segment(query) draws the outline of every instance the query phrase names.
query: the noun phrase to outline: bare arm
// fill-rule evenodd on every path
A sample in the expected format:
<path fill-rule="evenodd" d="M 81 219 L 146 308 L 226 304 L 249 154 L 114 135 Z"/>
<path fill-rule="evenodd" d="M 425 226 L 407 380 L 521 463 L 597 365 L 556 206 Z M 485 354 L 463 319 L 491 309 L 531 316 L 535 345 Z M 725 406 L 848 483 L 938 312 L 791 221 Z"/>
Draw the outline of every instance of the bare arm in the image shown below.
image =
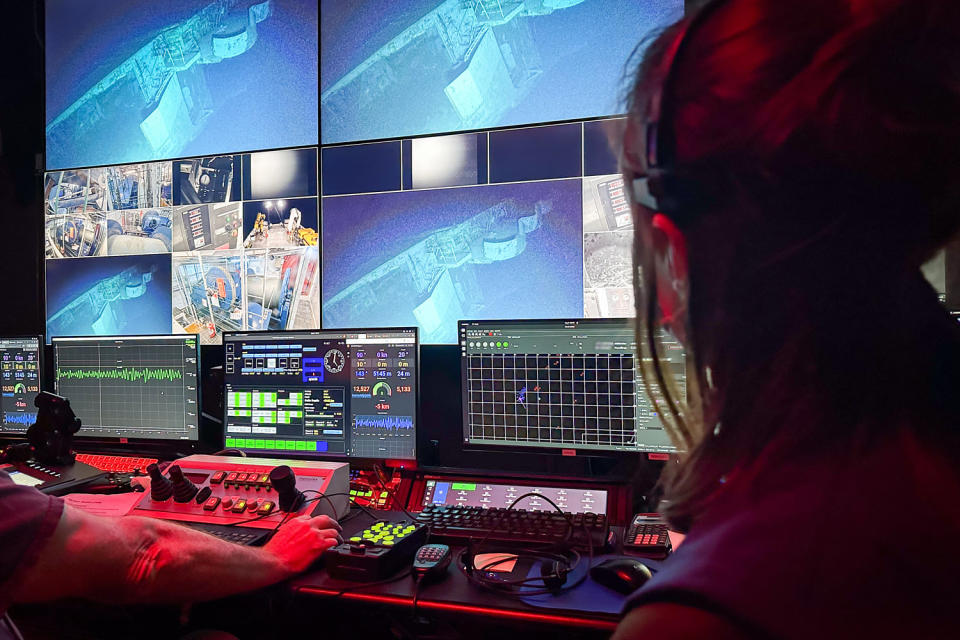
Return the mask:
<path fill-rule="evenodd" d="M 327 516 L 293 518 L 283 525 L 267 545 L 261 548 L 246 547 L 226 542 L 198 531 L 165 521 L 139 517 L 108 518 L 96 516 L 65 505 L 59 524 L 33 567 L 27 571 L 15 594 L 16 602 L 47 601 L 67 597 L 77 597 L 112 602 L 178 603 L 208 600 L 257 589 L 290 577 L 306 568 L 324 551 L 338 543 L 339 526 Z"/>
<path fill-rule="evenodd" d="M 655 603 L 642 606 L 632 610 L 619 625 L 611 640 L 635 640 L 647 638 L 653 638 L 669 640 L 699 640 L 705 638 L 713 640 L 741 640 L 747 637 L 743 632 L 724 619 L 711 613 L 694 607 L 665 603 Z"/>

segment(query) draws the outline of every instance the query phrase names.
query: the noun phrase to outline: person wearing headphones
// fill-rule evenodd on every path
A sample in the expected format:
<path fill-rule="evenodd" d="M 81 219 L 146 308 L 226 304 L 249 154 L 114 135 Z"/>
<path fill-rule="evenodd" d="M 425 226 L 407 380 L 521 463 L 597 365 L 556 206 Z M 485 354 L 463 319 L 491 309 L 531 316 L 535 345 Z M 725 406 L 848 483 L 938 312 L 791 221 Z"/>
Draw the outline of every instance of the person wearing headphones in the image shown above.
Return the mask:
<path fill-rule="evenodd" d="M 680 454 L 664 471 L 662 513 L 686 538 L 657 574 L 633 595 L 614 638 L 955 638 L 960 604 L 960 330 L 920 271 L 956 234 L 960 225 L 960 3 L 931 0 L 714 0 L 661 34 L 646 50 L 633 82 L 622 152 L 623 177 L 633 193 L 638 339 L 658 406 Z M 665 327 L 684 343 L 691 366 L 686 400 L 679 396 L 660 369 L 657 331 Z"/>

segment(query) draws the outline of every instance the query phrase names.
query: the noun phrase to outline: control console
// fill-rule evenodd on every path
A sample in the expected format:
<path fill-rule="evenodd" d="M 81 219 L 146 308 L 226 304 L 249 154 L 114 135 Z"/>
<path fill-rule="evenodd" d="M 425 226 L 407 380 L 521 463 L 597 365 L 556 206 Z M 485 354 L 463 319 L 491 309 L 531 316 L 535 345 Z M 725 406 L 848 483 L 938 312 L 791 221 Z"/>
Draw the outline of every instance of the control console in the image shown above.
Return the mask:
<path fill-rule="evenodd" d="M 151 491 L 143 495 L 129 514 L 193 523 L 272 529 L 288 514 L 292 516 L 325 514 L 337 519 L 349 511 L 349 464 L 314 461 L 258 459 L 202 455 L 193 455 L 179 460 L 167 467 L 165 475 L 155 464 L 147 468 L 151 478 Z"/>
<path fill-rule="evenodd" d="M 343 543 L 326 551 L 324 555 L 327 570 L 332 577 L 358 581 L 370 581 L 382 579 L 394 573 L 412 560 L 417 549 L 426 543 L 428 536 L 428 526 L 401 518 L 400 520 L 378 520 L 364 530 L 355 534 Z"/>
<path fill-rule="evenodd" d="M 355 504 L 361 507 L 366 507 L 384 510 L 402 510 L 406 497 L 409 493 L 410 481 L 404 478 L 400 469 L 386 467 L 380 473 L 374 468 L 359 468 L 352 466 L 350 473 L 350 495 Z"/>

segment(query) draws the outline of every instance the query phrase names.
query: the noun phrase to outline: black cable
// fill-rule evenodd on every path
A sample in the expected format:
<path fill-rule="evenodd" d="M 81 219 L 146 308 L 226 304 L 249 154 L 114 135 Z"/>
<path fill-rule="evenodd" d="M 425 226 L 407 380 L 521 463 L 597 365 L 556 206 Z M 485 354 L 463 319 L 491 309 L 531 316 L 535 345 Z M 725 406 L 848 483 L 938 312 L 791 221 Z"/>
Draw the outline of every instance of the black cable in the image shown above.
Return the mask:
<path fill-rule="evenodd" d="M 330 508 L 333 518 L 337 519 L 337 511 L 336 507 L 330 499 L 331 496 L 349 495 L 348 493 L 340 492 L 332 494 L 328 494 L 315 490 L 309 490 L 309 489 L 302 492 L 303 497 L 308 493 L 312 493 L 317 494 L 318 498 L 316 499 L 324 499 Z M 310 504 L 306 500 L 303 505 Z"/>
<path fill-rule="evenodd" d="M 415 582 L 412 604 L 411 617 L 415 624 L 417 621 L 417 610 L 419 599 L 421 585 L 425 574 L 421 574 L 416 577 Z"/>
<path fill-rule="evenodd" d="M 225 448 L 210 455 L 218 456 L 222 456 L 229 452 L 234 452 L 238 454 L 242 457 L 247 457 L 246 452 L 235 448 Z"/>
<path fill-rule="evenodd" d="M 378 464 L 374 463 L 373 468 L 381 487 L 381 490 L 385 491 L 391 499 L 393 503 L 399 507 L 402 512 L 414 522 L 417 522 L 417 518 L 410 513 L 392 490 L 388 488 L 387 484 L 385 480 L 385 475 Z"/>
<path fill-rule="evenodd" d="M 475 557 L 480 549 L 496 531 L 508 512 L 512 510 L 520 501 L 530 497 L 536 497 L 546 501 L 566 520 L 568 526 L 564 540 L 555 546 L 559 546 L 564 542 L 568 542 L 576 526 L 572 518 L 550 499 L 537 492 L 528 492 L 516 498 L 500 515 L 481 540 L 475 545 L 471 543 L 459 553 L 457 564 L 459 569 L 471 583 L 482 588 L 506 595 L 521 597 L 566 591 L 575 588 L 584 582 L 593 564 L 594 556 L 593 542 L 586 524 L 582 523 L 589 556 L 587 570 L 573 583 L 564 585 L 557 589 L 520 590 L 531 583 L 544 581 L 544 576 L 514 580 L 489 579 L 477 574 L 502 562 L 498 560 L 479 569 L 475 565 Z M 567 574 L 577 569 L 582 559 L 581 555 L 573 549 L 571 543 L 571 548 L 565 551 L 574 554 L 573 560 L 545 550 L 519 549 L 510 549 L 509 553 L 516 556 L 518 561 L 524 556 L 561 561 L 567 564 Z"/>
<path fill-rule="evenodd" d="M 412 574 L 412 569 L 408 569 L 393 577 L 377 581 L 367 582 L 353 586 L 353 587 L 341 590 L 332 597 L 339 597 L 347 593 L 350 593 L 368 588 L 374 586 L 379 586 L 392 583 L 408 577 Z"/>
<path fill-rule="evenodd" d="M 326 494 L 313 490 L 307 490 L 303 493 L 318 493 L 317 497 L 305 500 L 302 507 L 322 499 L 326 499 L 333 510 L 333 505 L 329 498 L 339 496 L 350 495 L 345 492 L 341 492 Z M 274 511 L 268 514 L 264 514 L 247 520 L 238 521 L 224 524 L 223 526 L 241 526 L 253 522 L 259 521 L 286 512 L 278 511 Z M 365 507 L 354 502 L 354 506 L 361 510 L 374 519 L 378 519 L 378 517 Z M 289 512 L 288 515 L 294 512 Z"/>

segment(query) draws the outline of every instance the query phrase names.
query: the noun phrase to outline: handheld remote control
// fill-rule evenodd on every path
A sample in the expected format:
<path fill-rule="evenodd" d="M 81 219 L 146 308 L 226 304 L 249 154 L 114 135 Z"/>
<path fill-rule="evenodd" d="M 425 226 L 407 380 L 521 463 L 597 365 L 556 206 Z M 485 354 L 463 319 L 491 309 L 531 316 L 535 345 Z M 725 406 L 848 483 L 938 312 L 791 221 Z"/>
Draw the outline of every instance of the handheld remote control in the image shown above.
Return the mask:
<path fill-rule="evenodd" d="M 450 564 L 452 554 L 448 545 L 435 543 L 422 546 L 416 553 L 413 565 L 413 575 L 418 578 L 423 577 L 430 577 L 437 576 L 445 571 Z"/>
<path fill-rule="evenodd" d="M 666 555 L 671 550 L 671 546 L 666 525 L 656 514 L 649 515 L 645 514 L 635 514 L 624 540 L 623 546 L 625 550 L 637 551 L 647 553 L 653 553 Z"/>

